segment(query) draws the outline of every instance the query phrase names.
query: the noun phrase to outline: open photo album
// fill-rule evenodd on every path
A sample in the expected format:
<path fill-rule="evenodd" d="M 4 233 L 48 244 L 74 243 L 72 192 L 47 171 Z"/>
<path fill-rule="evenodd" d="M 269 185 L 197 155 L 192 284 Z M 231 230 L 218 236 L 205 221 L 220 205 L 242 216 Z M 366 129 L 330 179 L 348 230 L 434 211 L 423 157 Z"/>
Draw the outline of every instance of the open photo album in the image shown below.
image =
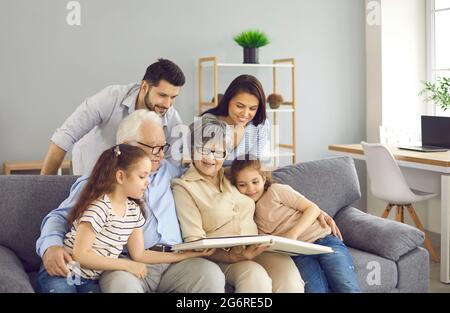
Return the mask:
<path fill-rule="evenodd" d="M 250 236 L 213 237 L 201 239 L 189 242 L 173 245 L 171 249 L 175 251 L 192 250 L 197 250 L 211 248 L 230 248 L 236 246 L 244 246 L 258 244 L 265 244 L 270 245 L 267 251 L 273 252 L 284 253 L 292 256 L 302 254 L 309 255 L 327 253 L 331 253 L 333 252 L 332 248 L 316 244 L 295 240 L 289 239 L 282 237 L 270 235 L 252 235 Z"/>

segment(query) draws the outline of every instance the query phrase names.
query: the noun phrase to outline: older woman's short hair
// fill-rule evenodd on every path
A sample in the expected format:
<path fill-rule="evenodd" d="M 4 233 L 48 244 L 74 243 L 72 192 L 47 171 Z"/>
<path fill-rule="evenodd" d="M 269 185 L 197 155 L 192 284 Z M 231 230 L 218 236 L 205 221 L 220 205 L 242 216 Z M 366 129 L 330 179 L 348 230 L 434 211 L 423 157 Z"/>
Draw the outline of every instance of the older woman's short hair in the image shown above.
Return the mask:
<path fill-rule="evenodd" d="M 216 143 L 223 144 L 225 150 L 227 147 L 227 124 L 216 117 L 211 115 L 207 115 L 196 118 L 194 122 L 189 126 L 190 134 L 189 149 L 191 153 L 191 157 L 193 157 L 196 146 L 202 146 L 210 141 L 214 141 Z"/>
<path fill-rule="evenodd" d="M 116 144 L 121 144 L 127 141 L 134 141 L 139 140 L 139 131 L 141 124 L 145 121 L 149 121 L 156 124 L 162 128 L 162 121 L 160 116 L 156 112 L 145 109 L 141 109 L 135 111 L 128 116 L 124 119 L 123 119 L 118 128 L 116 135 Z"/>

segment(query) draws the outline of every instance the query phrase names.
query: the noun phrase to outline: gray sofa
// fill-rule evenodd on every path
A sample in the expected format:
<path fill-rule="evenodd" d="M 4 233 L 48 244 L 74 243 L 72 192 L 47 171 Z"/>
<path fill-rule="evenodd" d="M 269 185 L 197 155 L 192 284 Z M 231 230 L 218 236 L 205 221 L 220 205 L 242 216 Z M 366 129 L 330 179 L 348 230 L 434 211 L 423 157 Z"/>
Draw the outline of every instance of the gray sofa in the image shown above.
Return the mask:
<path fill-rule="evenodd" d="M 355 168 L 352 159 L 345 157 L 340 157 L 302 163 L 277 169 L 273 174 L 275 181 L 288 184 L 309 198 L 334 217 L 352 254 L 361 287 L 364 292 L 428 292 L 429 261 L 428 252 L 420 246 L 423 240 L 423 233 L 412 227 L 366 214 L 352 207 L 351 204 L 360 198 L 360 190 Z M 46 214 L 60 204 L 68 195 L 70 187 L 77 177 L 71 176 L 18 176 L 0 176 L 0 292 L 34 292 L 36 276 L 41 261 L 35 252 L 35 243 L 39 235 L 40 224 Z"/>

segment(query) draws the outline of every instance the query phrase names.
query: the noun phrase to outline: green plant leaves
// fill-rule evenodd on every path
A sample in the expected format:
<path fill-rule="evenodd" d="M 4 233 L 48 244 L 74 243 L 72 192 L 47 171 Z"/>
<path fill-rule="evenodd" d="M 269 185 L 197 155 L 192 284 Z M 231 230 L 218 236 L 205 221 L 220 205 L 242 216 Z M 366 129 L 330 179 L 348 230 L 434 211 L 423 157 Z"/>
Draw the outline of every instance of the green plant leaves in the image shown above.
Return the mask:
<path fill-rule="evenodd" d="M 258 30 L 246 30 L 248 31 L 244 31 L 237 35 L 233 38 L 236 43 L 240 46 L 246 48 L 258 48 L 269 44 L 270 42 L 266 34 L 265 33 Z"/>
<path fill-rule="evenodd" d="M 424 100 L 428 102 L 431 101 L 437 104 L 445 111 L 450 107 L 450 78 L 447 77 L 437 78 L 436 83 L 428 82 L 424 82 L 425 88 L 418 94 L 421 95 L 427 93 L 427 97 Z"/>

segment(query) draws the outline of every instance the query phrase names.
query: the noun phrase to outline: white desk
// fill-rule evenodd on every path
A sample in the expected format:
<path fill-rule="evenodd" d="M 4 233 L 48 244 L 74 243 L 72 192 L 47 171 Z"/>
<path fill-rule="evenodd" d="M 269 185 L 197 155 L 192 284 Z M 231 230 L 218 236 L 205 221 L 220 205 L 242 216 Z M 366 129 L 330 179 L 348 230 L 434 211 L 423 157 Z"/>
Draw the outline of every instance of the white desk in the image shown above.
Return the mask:
<path fill-rule="evenodd" d="M 392 146 L 389 148 L 401 167 L 409 168 L 418 170 L 425 174 L 426 172 L 440 175 L 440 190 L 436 190 L 440 193 L 441 207 L 441 251 L 440 280 L 444 283 L 450 283 L 450 258 L 449 254 L 450 250 L 450 163 L 450 151 L 446 152 L 441 152 L 425 153 L 398 149 Z M 361 144 L 347 144 L 345 145 L 330 145 L 329 149 L 333 154 L 346 155 L 356 159 L 364 160 L 364 154 Z M 416 182 L 432 185 L 426 177 L 416 178 Z M 427 191 L 437 191 L 427 189 Z"/>

